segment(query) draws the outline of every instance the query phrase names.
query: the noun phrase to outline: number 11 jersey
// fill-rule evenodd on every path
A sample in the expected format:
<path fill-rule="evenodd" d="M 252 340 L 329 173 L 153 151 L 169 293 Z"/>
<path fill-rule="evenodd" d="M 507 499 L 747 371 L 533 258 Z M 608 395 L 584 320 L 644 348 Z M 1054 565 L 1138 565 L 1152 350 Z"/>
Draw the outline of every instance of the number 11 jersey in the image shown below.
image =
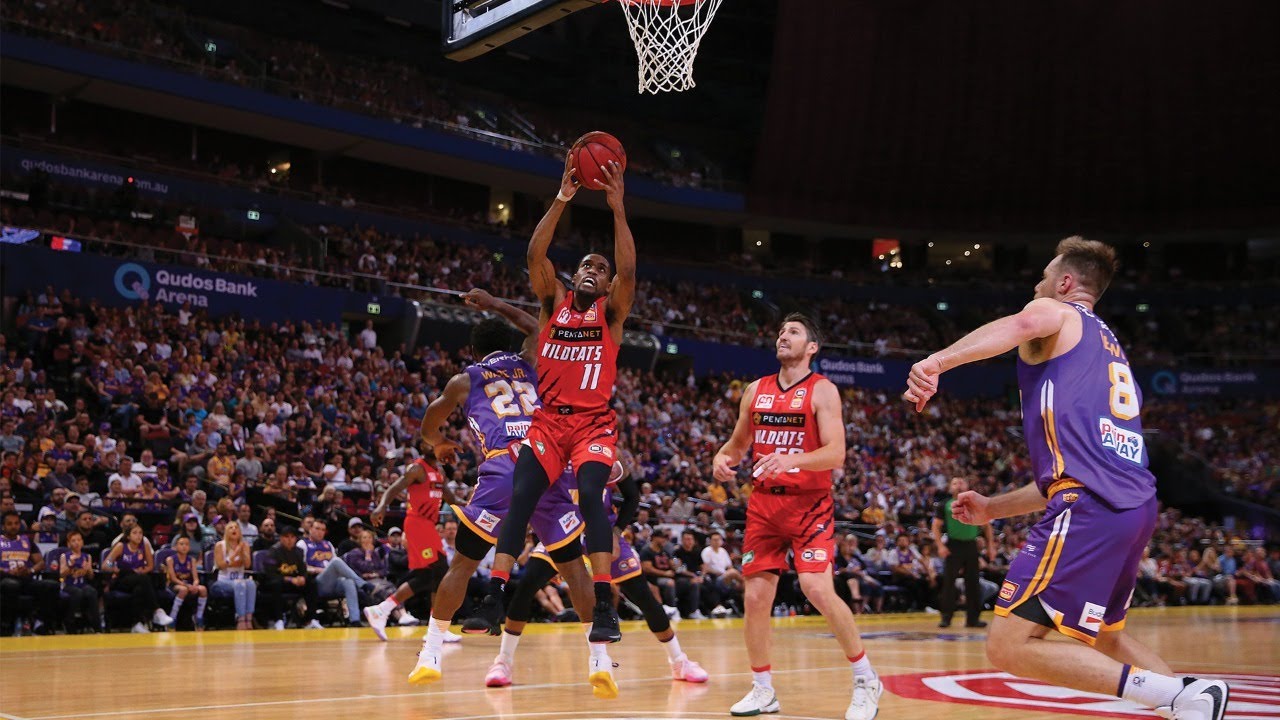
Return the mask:
<path fill-rule="evenodd" d="M 573 306 L 574 292 L 567 292 L 565 298 L 554 310 L 549 321 L 540 331 L 537 371 L 541 379 L 540 390 L 544 407 L 553 414 L 571 410 L 574 414 L 602 412 L 608 410 L 616 378 L 618 347 L 608 326 L 606 315 L 607 296 L 598 297 L 585 311 L 579 312 Z"/>
<path fill-rule="evenodd" d="M 1076 346 L 1062 355 L 1034 366 L 1019 359 L 1017 365 L 1024 429 L 1037 485 L 1046 498 L 1054 494 L 1049 488 L 1064 480 L 1080 483 L 1116 510 L 1135 508 L 1147 502 L 1155 493 L 1155 478 L 1147 468 L 1148 459 L 1139 415 L 1142 399 L 1125 353 L 1108 325 L 1090 310 L 1078 304 L 1067 303 L 1081 315 L 1082 335 Z"/>

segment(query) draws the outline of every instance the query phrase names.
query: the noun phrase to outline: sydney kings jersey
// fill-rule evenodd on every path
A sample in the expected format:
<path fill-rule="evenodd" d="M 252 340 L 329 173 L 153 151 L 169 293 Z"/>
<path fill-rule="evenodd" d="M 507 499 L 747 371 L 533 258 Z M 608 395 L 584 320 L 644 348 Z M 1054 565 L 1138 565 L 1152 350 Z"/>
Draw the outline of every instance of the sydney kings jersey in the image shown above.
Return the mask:
<path fill-rule="evenodd" d="M 1017 365 L 1025 436 L 1029 449 L 1037 485 L 1044 495 L 1055 482 L 1068 478 L 1084 485 L 1114 509 L 1130 509 L 1146 503 L 1155 493 L 1155 478 L 1147 469 L 1148 461 L 1140 419 L 1142 397 L 1125 354 L 1110 328 L 1093 312 L 1080 305 L 1070 304 L 1081 316 L 1082 337 L 1076 346 L 1064 354 L 1041 364 L 1029 365 L 1019 359 Z"/>
<path fill-rule="evenodd" d="M 421 459 L 416 459 L 413 463 L 421 466 L 425 473 L 425 480 L 408 486 L 408 500 L 407 515 L 425 518 L 434 524 L 439 515 L 442 503 L 444 482 L 443 477 L 439 470 Z"/>
<path fill-rule="evenodd" d="M 539 333 L 539 354 L 537 364 L 542 401 L 553 414 L 556 408 L 569 408 L 578 413 L 603 411 L 608 409 L 616 377 L 618 349 L 606 320 L 607 297 L 600 297 L 583 313 L 573 308 L 574 293 L 569 291 Z"/>
<path fill-rule="evenodd" d="M 822 447 L 813 401 L 814 388 L 825 376 L 810 372 L 803 380 L 783 390 L 776 374 L 759 379 L 750 406 L 750 424 L 753 454 L 756 459 L 771 453 L 791 454 L 816 451 Z M 783 486 L 796 491 L 829 491 L 832 486 L 832 471 L 794 470 L 757 482 L 757 490 Z"/>
<path fill-rule="evenodd" d="M 526 437 L 534 411 L 539 407 L 537 375 L 531 365 L 516 353 L 494 353 L 465 369 L 471 381 L 470 390 L 464 409 L 466 416 L 486 459 L 502 454 L 509 445 Z"/>

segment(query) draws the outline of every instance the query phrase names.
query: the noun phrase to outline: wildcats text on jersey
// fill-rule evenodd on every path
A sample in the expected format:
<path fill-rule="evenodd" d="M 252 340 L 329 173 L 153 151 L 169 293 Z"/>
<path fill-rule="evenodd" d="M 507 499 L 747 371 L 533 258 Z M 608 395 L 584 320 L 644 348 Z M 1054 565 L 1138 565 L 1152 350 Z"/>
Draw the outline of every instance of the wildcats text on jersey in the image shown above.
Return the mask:
<path fill-rule="evenodd" d="M 754 438 L 754 442 L 764 445 L 771 445 L 781 447 L 797 447 L 803 445 L 806 435 L 805 431 L 785 430 L 772 430 L 756 429 Z"/>
<path fill-rule="evenodd" d="M 579 346 L 563 345 L 551 342 L 545 342 L 541 348 L 540 357 L 552 360 L 575 362 L 598 362 L 603 360 L 603 348 L 599 346 Z"/>

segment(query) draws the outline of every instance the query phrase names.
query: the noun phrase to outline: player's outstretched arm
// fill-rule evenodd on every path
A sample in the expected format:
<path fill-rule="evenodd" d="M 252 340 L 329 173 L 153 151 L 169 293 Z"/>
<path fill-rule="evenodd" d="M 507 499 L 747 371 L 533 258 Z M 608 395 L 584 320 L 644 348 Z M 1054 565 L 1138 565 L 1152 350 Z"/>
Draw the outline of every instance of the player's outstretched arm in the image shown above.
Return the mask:
<path fill-rule="evenodd" d="M 456 458 L 457 445 L 445 439 L 442 428 L 450 416 L 465 400 L 471 389 L 470 377 L 466 372 L 455 374 L 448 382 L 442 393 L 429 404 L 423 419 L 420 432 L 423 440 L 431 446 L 436 459 L 442 462 L 453 462 Z"/>
<path fill-rule="evenodd" d="M 915 404 L 918 412 L 923 410 L 926 403 L 938 390 L 938 375 L 961 365 L 998 356 L 1033 340 L 1052 336 L 1062 330 L 1070 311 L 1065 304 L 1045 297 L 1029 302 L 1019 313 L 998 319 L 973 331 L 943 350 L 936 352 L 913 366 L 908 376 L 908 388 L 903 398 Z"/>
<path fill-rule="evenodd" d="M 811 452 L 792 454 L 772 453 L 757 459 L 753 473 L 753 477 L 764 478 L 787 472 L 792 469 L 820 471 L 831 470 L 842 467 L 845 461 L 846 447 L 845 429 L 842 418 L 842 408 L 839 393 L 834 384 L 828 380 L 823 380 L 815 385 L 813 403 L 818 424 L 821 447 Z"/>
<path fill-rule="evenodd" d="M 566 290 L 556 276 L 555 269 L 547 255 L 548 249 L 554 237 L 554 233 L 564 209 L 577 191 L 577 186 L 573 178 L 574 169 L 571 162 L 572 154 L 566 155 L 565 168 L 562 177 L 558 195 L 536 227 L 530 241 L 527 252 L 527 261 L 532 289 L 543 306 L 543 321 L 548 320 L 552 309 L 563 299 Z"/>
<path fill-rule="evenodd" d="M 744 388 L 737 420 L 732 435 L 717 453 L 713 461 L 713 475 L 722 482 L 726 483 L 735 477 L 734 468 L 741 463 L 751 443 L 749 423 L 750 413 L 750 404 L 757 388 L 758 381 L 754 381 Z"/>
<path fill-rule="evenodd" d="M 537 319 L 530 314 L 501 299 L 493 297 L 488 291 L 478 288 L 474 288 L 463 295 L 464 302 L 469 306 L 484 311 L 494 313 L 502 317 L 524 335 L 536 334 L 538 327 Z"/>
<path fill-rule="evenodd" d="M 971 525 L 982 525 L 996 519 L 1019 516 L 1043 510 L 1047 505 L 1047 501 L 1034 482 L 1016 490 L 991 497 L 984 496 L 974 491 L 966 491 L 957 496 L 952 506 L 952 513 L 958 521 Z"/>
<path fill-rule="evenodd" d="M 629 315 L 634 301 L 636 282 L 636 252 L 634 239 L 627 220 L 624 205 L 624 184 L 623 171 L 618 163 L 612 160 L 601 168 L 605 181 L 606 200 L 613 214 L 615 232 L 614 255 L 615 276 L 610 285 L 607 309 L 608 322 L 615 333 L 616 339 L 620 339 L 623 323 Z"/>
<path fill-rule="evenodd" d="M 393 499 L 398 497 L 412 485 L 425 478 L 424 471 L 415 463 L 411 463 L 404 474 L 385 490 L 377 505 L 370 513 L 370 521 L 376 527 L 380 526 L 385 516 L 387 507 Z"/>

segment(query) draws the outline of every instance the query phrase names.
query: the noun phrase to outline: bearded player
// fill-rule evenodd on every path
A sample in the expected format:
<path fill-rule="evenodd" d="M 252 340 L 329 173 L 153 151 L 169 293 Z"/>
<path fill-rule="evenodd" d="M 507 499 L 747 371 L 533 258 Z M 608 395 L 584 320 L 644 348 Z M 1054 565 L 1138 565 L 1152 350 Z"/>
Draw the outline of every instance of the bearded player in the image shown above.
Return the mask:
<path fill-rule="evenodd" d="M 573 290 L 565 290 L 546 254 L 560 216 L 577 189 L 568 158 L 558 196 L 533 233 L 527 255 L 532 287 L 541 304 L 537 366 L 543 405 L 535 414 L 517 461 L 512 509 L 500 531 L 489 591 L 475 622 L 496 630 L 502 619 L 501 599 L 517 554 L 523 549 L 526 522 L 536 504 L 568 463 L 575 469 L 579 490 L 579 508 L 584 522 L 595 597 L 589 641 L 595 645 L 617 642 L 621 637 L 612 598 L 610 566 L 614 536 L 602 498 L 616 454 L 616 415 L 610 407 L 623 328 L 634 299 L 636 260 L 634 241 L 625 216 L 623 173 L 616 162 L 601 168 L 606 199 L 614 220 L 615 237 L 613 278 L 609 260 L 598 254 L 585 255 L 572 278 Z M 592 683 L 598 693 L 613 683 L 604 649 L 593 649 L 590 662 Z M 575 581 L 567 577 L 572 593 Z"/>
<path fill-rule="evenodd" d="M 781 571 L 787 570 L 787 550 L 794 552 L 794 563 L 804 595 L 825 618 L 852 667 L 853 695 L 845 715 L 847 720 L 870 720 L 877 715 L 882 686 L 867 657 L 851 611 L 835 592 L 831 567 L 835 557 L 832 470 L 842 466 L 845 458 L 845 432 L 840 395 L 833 383 L 809 369 L 822 341 L 815 324 L 805 315 L 794 313 L 784 319 L 776 341 L 776 355 L 781 364 L 778 374 L 753 381 L 745 390 L 733 435 L 714 457 L 713 471 L 717 479 L 728 484 L 749 448 L 753 451 L 755 486 L 748 503 L 743 552 L 743 572 L 746 577 L 744 625 L 747 652 L 753 677 L 752 689 L 730 711 L 737 717 L 779 712 L 780 705 L 771 682 L 771 611 Z"/>
<path fill-rule="evenodd" d="M 513 450 L 524 437 L 539 402 L 536 377 L 531 358 L 536 320 L 517 308 L 496 299 L 483 290 L 473 289 L 464 296 L 468 305 L 498 314 L 527 335 L 521 354 L 508 351 L 511 334 L 505 322 L 487 318 L 472 328 L 471 345 L 479 360 L 451 378 L 440 395 L 429 404 L 422 425 L 422 436 L 440 462 L 455 462 L 458 446 L 444 438 L 441 428 L 458 408 L 463 411 L 484 457 L 477 471 L 477 486 L 466 506 L 450 501 L 459 523 L 454 559 L 439 582 L 423 647 L 408 680 L 413 684 L 429 683 L 441 679 L 442 646 L 452 638 L 447 628 L 465 596 L 469 580 L 496 540 L 495 535 L 509 511 L 512 500 L 512 476 L 516 462 Z M 566 574 L 581 589 L 574 602 L 583 611 L 591 605 L 587 572 L 580 560 L 582 524 L 576 517 L 576 505 L 571 497 L 573 479 L 571 475 L 538 500 L 536 511 L 519 525 L 531 524 L 551 549 L 550 553 L 567 566 Z M 391 608 L 384 604 L 366 615 L 376 632 L 384 625 Z M 372 519 L 381 522 L 381 504 Z"/>
<path fill-rule="evenodd" d="M 913 366 L 904 398 L 921 411 L 938 390 L 940 374 L 964 364 L 998 356 L 1016 348 L 1024 428 L 1036 481 L 1018 490 L 989 498 L 971 490 L 958 495 L 952 507 L 959 521 L 980 526 L 991 520 L 1045 511 L 1010 568 L 999 595 L 987 645 L 988 658 L 1000 669 L 1053 684 L 1101 694 L 1114 694 L 1178 720 L 1222 720 L 1230 688 L 1222 681 L 1179 677 L 1151 650 L 1123 631 L 1142 553 L 1150 541 L 1157 514 L 1154 476 L 1149 472 L 1140 419 L 1141 395 L 1124 351 L 1111 330 L 1092 310 L 1116 271 L 1116 250 L 1102 243 L 1073 236 L 1061 241 L 1035 289 L 1035 299 L 1019 313 L 991 322 Z M 1045 639 L 1053 629 L 1082 643 L 1066 644 Z"/>

